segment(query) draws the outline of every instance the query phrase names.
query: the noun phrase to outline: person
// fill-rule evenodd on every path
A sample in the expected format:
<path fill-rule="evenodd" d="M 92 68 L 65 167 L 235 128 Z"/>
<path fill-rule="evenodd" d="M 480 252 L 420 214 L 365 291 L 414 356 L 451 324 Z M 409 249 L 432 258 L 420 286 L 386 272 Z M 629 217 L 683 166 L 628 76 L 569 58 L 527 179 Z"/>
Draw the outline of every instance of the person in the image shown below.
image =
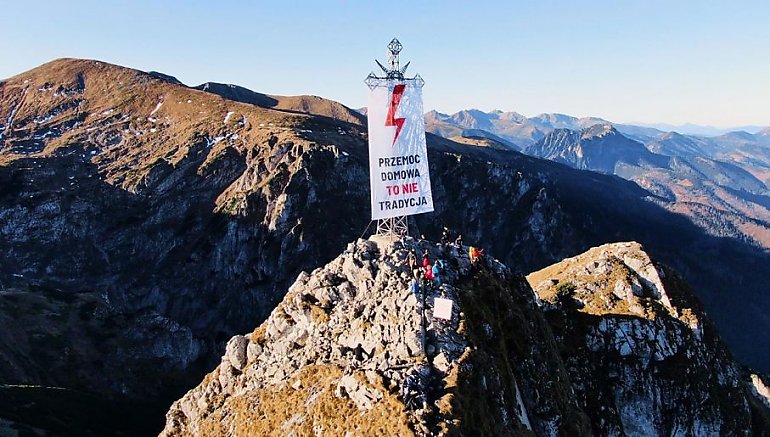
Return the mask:
<path fill-rule="evenodd" d="M 441 285 L 440 273 L 440 269 L 439 264 L 442 260 L 437 260 L 437 261 L 433 266 L 431 270 L 432 275 L 437 286 Z"/>
<path fill-rule="evenodd" d="M 433 267 L 429 264 L 425 267 L 424 273 L 424 277 L 428 280 L 433 281 L 434 279 L 433 271 Z"/>
<path fill-rule="evenodd" d="M 420 288 L 420 286 L 417 280 L 414 280 L 412 283 L 412 287 L 411 289 L 413 294 L 419 294 Z"/>
<path fill-rule="evenodd" d="M 463 235 L 459 234 L 454 243 L 459 247 L 462 247 L 462 236 Z"/>
<path fill-rule="evenodd" d="M 445 245 L 449 243 L 450 239 L 450 233 L 449 229 L 445 226 L 443 228 L 442 235 L 440 241 L 441 245 Z"/>
<path fill-rule="evenodd" d="M 483 255 L 484 249 L 479 249 L 473 246 L 472 245 L 469 249 L 469 256 L 472 263 L 475 263 L 480 256 Z"/>
<path fill-rule="evenodd" d="M 427 249 L 426 248 L 423 252 L 423 257 L 422 266 L 425 267 L 426 267 L 431 264 L 430 263 L 429 254 Z"/>
<path fill-rule="evenodd" d="M 408 262 L 410 270 L 413 271 L 417 265 L 417 262 L 415 254 L 413 251 L 410 251 L 408 255 Z"/>

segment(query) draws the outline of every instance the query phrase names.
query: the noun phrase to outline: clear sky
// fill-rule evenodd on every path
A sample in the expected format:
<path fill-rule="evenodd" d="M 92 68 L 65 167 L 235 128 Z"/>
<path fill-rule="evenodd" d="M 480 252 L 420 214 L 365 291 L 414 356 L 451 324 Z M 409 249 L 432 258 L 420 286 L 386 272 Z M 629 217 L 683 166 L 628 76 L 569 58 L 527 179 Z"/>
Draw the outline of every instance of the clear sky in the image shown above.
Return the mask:
<path fill-rule="evenodd" d="M 208 81 L 234 83 L 264 93 L 285 95 L 312 94 L 336 100 L 354 108 L 364 106 L 366 99 L 365 75 L 376 68 L 374 58 L 385 61 L 385 46 L 394 35 L 403 42 L 402 62 L 412 61 L 409 71 L 425 78 L 425 108 L 449 113 L 468 108 L 512 110 L 531 116 L 544 112 L 559 112 L 577 116 L 598 116 L 619 122 L 697 123 L 719 126 L 770 125 L 770 2 L 766 1 L 561 1 L 382 1 L 346 0 L 324 1 L 90 1 L 37 0 L 28 2 L 5 0 L 0 5 L 0 78 L 6 78 L 58 57 L 94 58 L 143 70 L 155 70 L 174 75 L 189 86 Z"/>

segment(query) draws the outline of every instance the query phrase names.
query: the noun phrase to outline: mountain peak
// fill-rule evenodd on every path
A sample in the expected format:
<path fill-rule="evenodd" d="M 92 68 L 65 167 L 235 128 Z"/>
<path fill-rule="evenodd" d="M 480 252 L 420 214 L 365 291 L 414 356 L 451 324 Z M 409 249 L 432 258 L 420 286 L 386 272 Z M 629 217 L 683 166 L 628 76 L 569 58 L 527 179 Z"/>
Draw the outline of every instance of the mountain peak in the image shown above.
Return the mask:
<path fill-rule="evenodd" d="M 610 135 L 620 135 L 616 129 L 610 124 L 606 123 L 599 123 L 591 126 L 581 131 L 581 138 L 584 139 L 601 138 Z"/>
<path fill-rule="evenodd" d="M 750 384 L 759 395 L 748 394 L 749 377 L 742 375 L 676 275 L 653 261 L 637 243 L 615 243 L 596 248 L 528 276 L 538 291 L 539 299 L 521 277 L 513 276 L 505 266 L 485 255 L 472 263 L 467 246 L 441 245 L 407 238 L 390 244 L 375 237 L 349 244 L 343 255 L 310 273 L 302 272 L 267 320 L 252 333 L 230 339 L 220 365 L 170 409 L 162 436 L 195 435 L 264 435 L 275 430 L 297 435 L 309 433 L 427 436 L 469 435 L 482 429 L 484 435 L 555 434 L 631 434 L 637 430 L 663 435 L 671 422 L 682 428 L 742 434 L 751 428 L 752 414 L 745 396 L 764 397 L 765 386 L 756 381 Z M 440 282 L 422 279 L 416 291 L 411 266 L 424 254 L 429 263 L 441 264 Z M 657 398 L 639 397 L 640 393 L 661 393 Z M 446 319 L 436 316 L 447 302 Z M 422 267 L 413 271 L 422 277 Z"/>
<path fill-rule="evenodd" d="M 555 426 L 564 433 L 587 433 L 586 423 L 581 421 L 572 401 L 557 394 L 567 389 L 560 365 L 548 343 L 537 339 L 548 338 L 530 289 L 522 279 L 513 277 L 505 266 L 486 256 L 471 264 L 467 247 L 435 244 L 407 239 L 405 246 L 399 242 L 379 245 L 369 239 L 350 244 L 344 254 L 323 267 L 300 275 L 269 319 L 251 334 L 231 338 L 221 365 L 171 408 L 163 436 L 228 432 L 238 435 L 263 435 L 274 429 L 299 434 L 319 427 L 337 436 L 350 432 L 368 435 L 447 435 L 483 429 L 490 435 L 506 435 L 533 432 L 540 435 Z M 423 251 L 431 263 L 443 262 L 440 285 L 423 279 L 420 291 L 414 292 L 409 259 L 421 260 Z M 434 316 L 440 305 L 450 302 L 447 320 Z M 546 385 L 555 389 L 539 392 Z M 330 409 L 342 414 L 327 415 Z"/>

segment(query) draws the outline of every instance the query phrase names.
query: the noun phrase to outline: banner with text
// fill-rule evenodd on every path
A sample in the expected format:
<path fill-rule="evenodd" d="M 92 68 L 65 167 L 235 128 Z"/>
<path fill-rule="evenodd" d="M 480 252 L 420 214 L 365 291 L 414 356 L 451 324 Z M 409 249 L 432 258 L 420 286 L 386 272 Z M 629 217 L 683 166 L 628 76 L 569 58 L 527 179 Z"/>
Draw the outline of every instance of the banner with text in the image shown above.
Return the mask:
<path fill-rule="evenodd" d="M 376 86 L 370 90 L 367 113 L 368 119 L 370 177 L 372 220 L 430 212 L 434 210 L 431 189 L 425 135 L 422 102 L 422 89 L 414 82 L 389 82 L 384 86 Z"/>

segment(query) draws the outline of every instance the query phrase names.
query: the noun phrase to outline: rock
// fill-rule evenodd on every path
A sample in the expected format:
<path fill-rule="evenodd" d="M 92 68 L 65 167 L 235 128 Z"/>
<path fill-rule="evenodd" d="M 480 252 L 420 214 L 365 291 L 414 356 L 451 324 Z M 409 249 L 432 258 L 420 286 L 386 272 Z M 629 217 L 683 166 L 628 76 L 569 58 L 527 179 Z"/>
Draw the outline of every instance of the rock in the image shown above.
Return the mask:
<path fill-rule="evenodd" d="M 441 372 L 446 374 L 449 369 L 449 363 L 444 353 L 442 352 L 437 355 L 433 360 L 433 364 L 435 368 Z"/>
<path fill-rule="evenodd" d="M 238 335 L 231 338 L 226 347 L 225 357 L 230 364 L 236 369 L 241 370 L 244 368 L 247 362 L 247 352 L 246 352 L 249 341 L 246 337 Z"/>
<path fill-rule="evenodd" d="M 247 348 L 247 362 L 249 363 L 254 362 L 257 358 L 262 352 L 262 348 L 257 342 L 249 341 Z"/>

